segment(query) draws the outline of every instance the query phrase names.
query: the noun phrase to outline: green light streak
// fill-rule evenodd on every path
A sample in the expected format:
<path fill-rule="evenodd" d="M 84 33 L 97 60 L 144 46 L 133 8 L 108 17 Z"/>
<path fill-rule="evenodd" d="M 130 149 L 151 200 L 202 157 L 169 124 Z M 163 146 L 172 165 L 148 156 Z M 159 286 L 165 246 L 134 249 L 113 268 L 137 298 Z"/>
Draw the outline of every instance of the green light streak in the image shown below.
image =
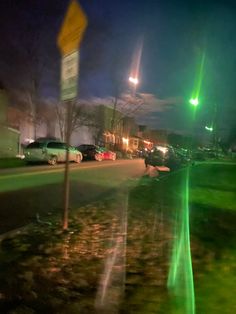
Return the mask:
<path fill-rule="evenodd" d="M 211 127 L 205 126 L 205 129 L 211 132 L 213 131 L 213 127 Z"/>
<path fill-rule="evenodd" d="M 195 314 L 195 300 L 193 276 L 191 255 L 190 238 L 189 215 L 189 183 L 190 167 L 188 167 L 184 176 L 181 197 L 181 210 L 176 212 L 175 223 L 175 234 L 170 268 L 168 278 L 168 287 L 172 293 L 175 301 L 174 303 L 175 307 L 172 313 L 191 314 Z M 199 98 L 201 91 L 203 80 L 206 56 L 204 50 L 196 73 L 194 88 L 189 103 L 193 106 L 192 117 L 192 123 L 193 129 L 196 116 L 197 108 L 199 104 Z M 192 143 L 189 143 L 189 148 L 192 149 Z"/>
<path fill-rule="evenodd" d="M 206 55 L 205 57 L 205 52 L 203 52 L 201 58 L 199 70 L 197 72 L 196 81 L 195 79 L 195 84 L 191 99 L 199 99 L 200 94 L 202 85 L 204 72 L 205 63 Z"/>
<path fill-rule="evenodd" d="M 168 287 L 173 294 L 175 301 L 175 313 L 188 314 L 195 314 L 195 301 L 194 286 L 191 255 L 190 240 L 189 215 L 189 168 L 187 168 L 185 177 L 184 178 L 183 192 L 181 196 L 182 206 L 181 211 L 176 213 L 175 226 L 175 235 L 170 268 L 169 272 L 168 281 Z"/>
<path fill-rule="evenodd" d="M 196 111 L 200 101 L 199 100 L 203 79 L 204 73 L 205 61 L 206 57 L 205 56 L 205 52 L 203 52 L 201 57 L 199 69 L 197 71 L 195 82 L 191 98 L 189 101 L 190 103 L 193 107 L 193 119 L 195 119 Z"/>

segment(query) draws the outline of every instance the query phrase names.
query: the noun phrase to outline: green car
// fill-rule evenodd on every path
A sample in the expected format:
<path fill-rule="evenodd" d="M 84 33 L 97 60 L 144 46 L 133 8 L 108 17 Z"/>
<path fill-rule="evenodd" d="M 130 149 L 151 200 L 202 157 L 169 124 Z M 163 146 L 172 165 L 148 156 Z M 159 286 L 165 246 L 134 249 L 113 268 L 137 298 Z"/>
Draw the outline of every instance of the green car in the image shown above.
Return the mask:
<path fill-rule="evenodd" d="M 66 147 L 66 143 L 65 143 L 58 141 L 54 141 L 50 140 L 52 141 L 36 141 L 31 143 L 25 148 L 24 153 L 26 162 L 30 163 L 37 162 L 46 162 L 50 164 L 50 165 L 54 165 L 58 163 L 59 162 L 65 162 L 66 160 L 66 153 L 67 149 Z M 80 163 L 83 157 L 80 151 L 71 145 L 69 148 L 69 161 L 73 161 L 77 163 Z"/>

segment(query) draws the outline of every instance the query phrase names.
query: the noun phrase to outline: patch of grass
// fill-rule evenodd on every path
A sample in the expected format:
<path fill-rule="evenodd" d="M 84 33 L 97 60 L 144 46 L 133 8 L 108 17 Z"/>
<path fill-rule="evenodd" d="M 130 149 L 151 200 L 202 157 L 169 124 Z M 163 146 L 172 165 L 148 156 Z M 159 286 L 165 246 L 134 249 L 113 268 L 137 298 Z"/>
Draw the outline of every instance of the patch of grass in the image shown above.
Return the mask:
<path fill-rule="evenodd" d="M 225 165 L 217 164 L 208 165 L 202 165 L 192 169 L 191 178 L 190 201 L 204 207 L 224 209 L 227 210 L 236 210 L 236 198 L 235 194 L 236 188 L 236 182 L 235 177 L 236 169 L 236 165 L 230 164 Z"/>
<path fill-rule="evenodd" d="M 193 188 L 192 190 L 191 188 L 190 201 L 193 203 L 197 203 L 198 205 L 207 206 L 213 208 L 219 208 L 227 210 L 236 210 L 236 199 L 235 192 L 218 190 L 203 188 Z"/>
<path fill-rule="evenodd" d="M 8 168 L 12 168 L 21 167 L 26 165 L 25 161 L 19 158 L 0 158 L 0 169 Z"/>
<path fill-rule="evenodd" d="M 210 186 L 210 187 L 214 186 L 216 188 L 220 190 L 221 188 L 226 189 L 232 189 L 232 188 L 236 189 L 236 182 L 235 178 L 236 168 L 236 164 L 232 164 L 228 163 L 230 164 L 205 164 L 197 166 L 192 168 L 191 175 L 191 186 L 201 186 L 205 187 Z"/>
<path fill-rule="evenodd" d="M 205 164 L 192 169 L 191 178 L 190 200 L 191 202 L 191 235 L 192 257 L 195 283 L 196 313 L 206 313 L 210 314 L 223 313 L 230 314 L 236 312 L 236 304 L 234 295 L 235 287 L 234 278 L 236 270 L 235 253 L 236 234 L 235 230 L 236 216 L 236 199 L 235 195 L 236 185 L 235 174 L 236 170 L 236 166 L 232 164 Z"/>
<path fill-rule="evenodd" d="M 195 284 L 196 296 L 197 313 L 206 313 L 210 314 L 221 313 L 230 314 L 235 313 L 236 308 L 235 289 L 235 283 L 232 277 L 234 277 L 236 272 L 235 251 L 231 251 L 228 255 L 226 253 L 221 260 L 212 260 L 211 263 L 207 263 L 206 267 L 206 271 L 196 278 L 197 279 Z"/>

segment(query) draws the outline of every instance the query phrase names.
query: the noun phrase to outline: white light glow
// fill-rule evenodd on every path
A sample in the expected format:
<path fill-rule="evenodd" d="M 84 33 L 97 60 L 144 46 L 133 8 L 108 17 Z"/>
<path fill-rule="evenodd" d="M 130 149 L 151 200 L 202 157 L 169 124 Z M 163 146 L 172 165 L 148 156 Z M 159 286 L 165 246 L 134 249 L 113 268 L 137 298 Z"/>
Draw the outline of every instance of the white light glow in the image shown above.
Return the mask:
<path fill-rule="evenodd" d="M 168 150 L 167 147 L 160 146 L 156 146 L 158 147 L 156 148 L 165 154 L 167 151 Z"/>
<path fill-rule="evenodd" d="M 128 138 L 124 138 L 123 136 L 122 140 L 124 144 L 128 145 L 129 141 L 129 139 Z"/>
<path fill-rule="evenodd" d="M 31 143 L 34 142 L 34 139 L 30 138 L 25 138 L 25 142 Z"/>
<path fill-rule="evenodd" d="M 130 75 L 129 80 L 132 84 L 137 85 L 139 83 L 138 78 L 132 77 Z"/>

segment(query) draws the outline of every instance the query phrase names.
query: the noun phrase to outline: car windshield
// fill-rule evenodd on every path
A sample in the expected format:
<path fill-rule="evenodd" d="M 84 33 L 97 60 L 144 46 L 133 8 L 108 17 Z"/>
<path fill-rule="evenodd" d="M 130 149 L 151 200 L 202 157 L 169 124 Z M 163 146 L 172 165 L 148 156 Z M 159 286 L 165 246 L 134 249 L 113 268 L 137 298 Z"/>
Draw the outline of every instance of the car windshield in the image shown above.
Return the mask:
<path fill-rule="evenodd" d="M 94 149 L 96 147 L 93 145 L 81 145 L 77 147 L 79 151 L 80 150 L 82 152 L 88 150 Z"/>
<path fill-rule="evenodd" d="M 47 148 L 64 149 L 66 149 L 66 144 L 61 142 L 50 142 L 47 144 Z"/>
<path fill-rule="evenodd" d="M 42 142 L 34 142 L 30 143 L 27 147 L 27 149 L 29 149 L 42 148 L 45 144 Z"/>
<path fill-rule="evenodd" d="M 105 147 L 96 147 L 96 150 L 100 152 L 104 152 L 107 151 Z"/>

